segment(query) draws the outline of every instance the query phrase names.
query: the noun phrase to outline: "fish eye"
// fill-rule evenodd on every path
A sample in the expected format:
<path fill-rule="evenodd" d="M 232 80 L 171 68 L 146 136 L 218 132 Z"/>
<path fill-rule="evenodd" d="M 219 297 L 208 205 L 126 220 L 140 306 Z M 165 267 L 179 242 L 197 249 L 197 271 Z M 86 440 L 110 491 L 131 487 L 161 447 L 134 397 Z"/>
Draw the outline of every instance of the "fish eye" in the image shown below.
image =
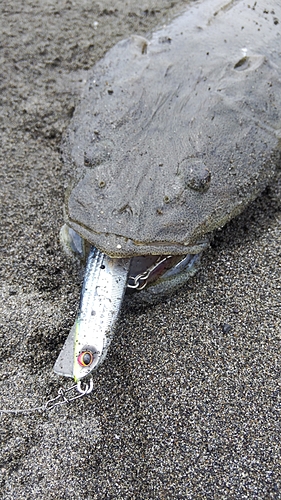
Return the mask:
<path fill-rule="evenodd" d="M 88 351 L 82 351 L 79 355 L 77 359 L 80 366 L 85 367 L 87 367 L 91 365 L 94 359 L 93 353 L 91 351 L 87 350 Z"/>

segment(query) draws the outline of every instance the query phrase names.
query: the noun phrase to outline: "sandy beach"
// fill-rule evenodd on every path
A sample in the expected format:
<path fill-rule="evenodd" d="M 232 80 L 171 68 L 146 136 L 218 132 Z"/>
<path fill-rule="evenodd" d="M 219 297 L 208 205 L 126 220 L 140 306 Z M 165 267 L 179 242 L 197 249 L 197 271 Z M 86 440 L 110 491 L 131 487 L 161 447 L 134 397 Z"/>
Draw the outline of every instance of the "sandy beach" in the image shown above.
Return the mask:
<path fill-rule="evenodd" d="M 123 500 L 174 499 L 281 499 L 281 379 L 281 291 L 280 274 L 281 252 L 281 177 L 279 173 L 266 190 L 238 217 L 217 233 L 202 260 L 202 268 L 191 281 L 166 301 L 153 306 L 133 306 L 126 300 L 107 359 L 94 376 L 94 390 L 92 394 L 44 413 L 1 414 L 0 497 L 6 500 L 35 499 Z M 133 33 L 145 35 L 166 23 L 186 8 L 187 2 L 164 0 L 140 2 L 73 0 L 11 0 L 1 5 L 1 183 L 1 319 L 0 410 L 39 407 L 56 396 L 60 387 L 71 387 L 71 381 L 55 376 L 52 368 L 76 315 L 81 287 L 81 268 L 63 254 L 59 241 L 59 230 L 63 223 L 64 180 L 60 155 L 61 138 L 71 119 L 89 69 L 118 41 Z"/>

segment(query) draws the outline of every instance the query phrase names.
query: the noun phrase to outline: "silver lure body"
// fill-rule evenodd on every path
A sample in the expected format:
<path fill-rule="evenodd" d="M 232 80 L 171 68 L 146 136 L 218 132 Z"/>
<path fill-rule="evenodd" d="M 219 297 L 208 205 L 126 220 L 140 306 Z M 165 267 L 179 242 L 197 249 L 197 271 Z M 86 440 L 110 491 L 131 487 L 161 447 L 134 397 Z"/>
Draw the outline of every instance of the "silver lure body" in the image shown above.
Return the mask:
<path fill-rule="evenodd" d="M 95 369 L 99 366 L 104 359 L 113 336 L 114 327 L 121 307 L 126 288 L 130 263 L 130 259 L 113 259 L 92 246 L 87 261 L 77 317 L 61 352 L 54 366 L 54 370 L 57 374 L 73 378 L 78 381 L 89 375 Z"/>

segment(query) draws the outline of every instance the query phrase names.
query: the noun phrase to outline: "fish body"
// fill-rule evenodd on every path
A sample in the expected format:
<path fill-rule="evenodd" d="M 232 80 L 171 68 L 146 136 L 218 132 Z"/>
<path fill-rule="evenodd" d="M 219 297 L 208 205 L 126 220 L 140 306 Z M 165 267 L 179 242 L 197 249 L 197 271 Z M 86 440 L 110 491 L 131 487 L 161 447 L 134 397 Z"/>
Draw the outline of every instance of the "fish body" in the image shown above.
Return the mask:
<path fill-rule="evenodd" d="M 244 0 L 191 2 L 186 12 L 158 31 L 148 40 L 134 36 L 115 45 L 89 72 L 89 78 L 63 143 L 63 155 L 71 186 L 66 199 L 65 210 L 66 223 L 87 241 L 112 257 L 129 258 L 142 255 L 183 255 L 197 252 L 198 244 L 216 229 L 221 227 L 238 214 L 269 184 L 280 162 L 281 116 L 281 6 L 280 2 L 259 0 L 251 5 Z"/>
<path fill-rule="evenodd" d="M 136 35 L 117 44 L 89 72 L 89 79 L 62 145 L 65 171 L 70 183 L 65 202 L 65 222 L 70 231 L 77 233 L 73 247 L 82 247 L 80 240 L 92 246 L 88 259 L 78 315 L 64 348 L 55 365 L 55 372 L 80 380 L 97 367 L 105 356 L 127 285 L 134 289 L 143 288 L 142 294 L 149 293 L 148 281 L 158 273 L 160 267 L 164 269 L 168 287 L 179 284 L 192 275 L 211 234 L 241 212 L 269 183 L 280 165 L 281 133 L 281 3 L 271 0 L 257 0 L 251 5 L 243 0 L 208 0 L 191 3 L 187 11 L 167 26 L 153 33 L 150 41 Z M 181 277 L 169 267 L 171 263 L 180 271 Z"/>

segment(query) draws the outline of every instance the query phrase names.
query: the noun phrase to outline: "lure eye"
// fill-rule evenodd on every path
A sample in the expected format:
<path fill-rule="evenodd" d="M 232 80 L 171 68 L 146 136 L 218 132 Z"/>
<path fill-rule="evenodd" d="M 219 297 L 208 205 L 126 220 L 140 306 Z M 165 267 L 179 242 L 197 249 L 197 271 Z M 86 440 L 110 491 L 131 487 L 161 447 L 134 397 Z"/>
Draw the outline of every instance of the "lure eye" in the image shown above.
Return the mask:
<path fill-rule="evenodd" d="M 93 353 L 90 351 L 84 351 L 80 353 L 77 359 L 80 366 L 85 367 L 91 365 L 94 359 Z"/>

